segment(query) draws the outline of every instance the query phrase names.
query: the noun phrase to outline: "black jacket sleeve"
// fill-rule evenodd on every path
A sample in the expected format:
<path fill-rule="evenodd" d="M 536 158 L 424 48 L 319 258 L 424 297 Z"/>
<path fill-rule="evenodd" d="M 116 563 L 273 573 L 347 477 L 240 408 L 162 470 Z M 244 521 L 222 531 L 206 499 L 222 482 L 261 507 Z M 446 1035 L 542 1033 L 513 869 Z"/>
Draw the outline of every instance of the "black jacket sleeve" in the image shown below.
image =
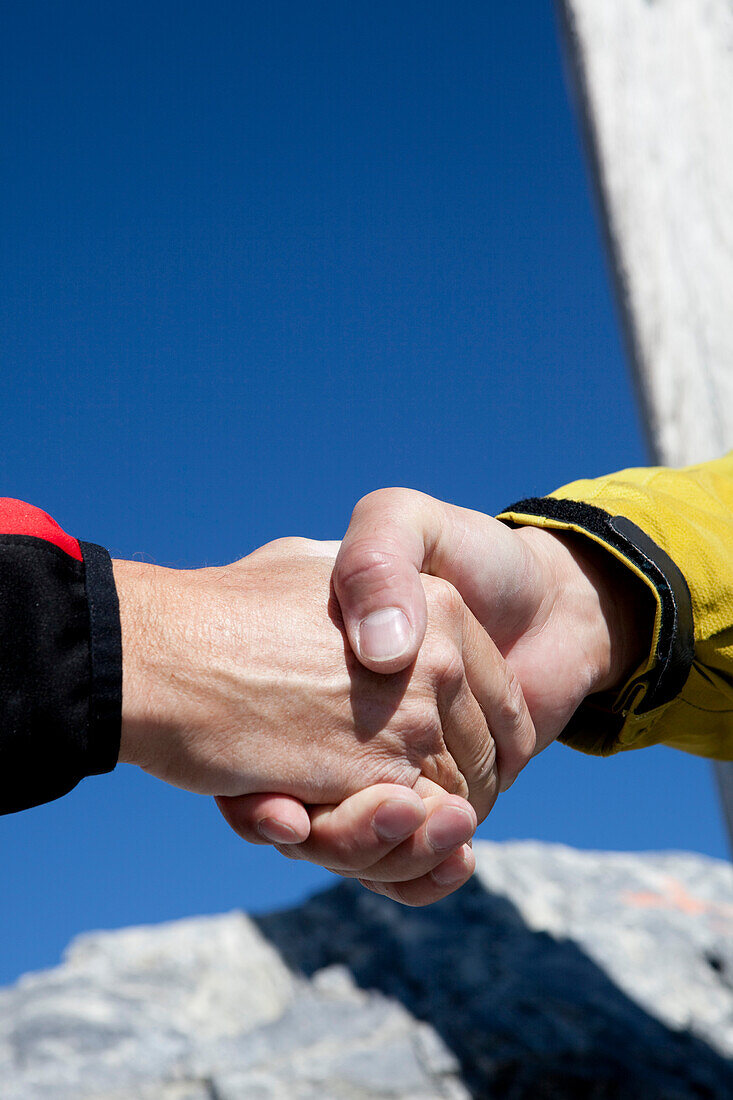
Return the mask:
<path fill-rule="evenodd" d="M 121 719 L 122 665 L 119 609 L 110 556 L 104 548 L 72 539 L 43 511 L 18 501 L 0 498 L 0 813 L 15 812 L 65 795 L 85 776 L 113 770 L 119 753 Z"/>

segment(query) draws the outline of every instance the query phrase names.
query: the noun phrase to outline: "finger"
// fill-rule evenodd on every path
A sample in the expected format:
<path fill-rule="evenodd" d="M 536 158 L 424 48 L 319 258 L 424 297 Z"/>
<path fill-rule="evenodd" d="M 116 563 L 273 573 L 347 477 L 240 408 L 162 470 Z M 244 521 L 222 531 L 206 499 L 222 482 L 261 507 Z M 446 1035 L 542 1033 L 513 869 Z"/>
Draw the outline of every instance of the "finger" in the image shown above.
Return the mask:
<path fill-rule="evenodd" d="M 466 844 L 458 851 L 454 853 L 428 874 L 410 881 L 386 883 L 362 878 L 358 880 L 368 889 L 407 906 L 424 906 L 438 901 L 459 889 L 471 876 L 475 868 L 475 856 L 470 846 Z"/>
<path fill-rule="evenodd" d="M 323 865 L 344 875 L 389 883 L 420 878 L 444 862 L 452 852 L 458 850 L 473 837 L 477 824 L 476 813 L 467 801 L 449 794 L 423 777 L 418 783 L 426 813 L 425 820 L 411 835 L 369 866 L 363 860 L 356 866 L 343 864 L 336 866 L 328 859 L 329 849 L 323 851 Z M 311 840 L 318 834 L 319 823 L 312 819 Z"/>
<path fill-rule="evenodd" d="M 278 849 L 292 858 L 304 859 L 340 873 L 356 873 L 377 863 L 420 828 L 428 814 L 425 804 L 419 794 L 409 788 L 394 784 L 379 784 L 365 789 L 347 798 L 338 805 L 310 807 L 310 835 L 304 842 L 286 851 L 278 844 Z"/>
<path fill-rule="evenodd" d="M 479 821 L 483 821 L 493 807 L 499 792 L 499 778 L 496 762 L 496 746 L 487 717 L 472 691 L 465 674 L 457 688 L 449 683 L 445 689 L 439 690 L 438 705 L 445 744 L 465 784 L 464 790 L 460 791 L 468 800 L 475 810 Z M 444 781 L 439 773 L 438 778 Z"/>
<path fill-rule="evenodd" d="M 502 648 L 513 638 L 538 596 L 525 545 L 506 525 L 485 514 L 447 504 L 411 489 L 381 489 L 364 497 L 355 508 L 335 564 L 333 582 L 352 649 L 363 665 L 377 672 L 397 672 L 409 666 L 418 653 L 426 628 L 426 606 L 416 576 L 421 572 L 440 577 L 453 584 L 476 616 Z"/>
<path fill-rule="evenodd" d="M 352 649 L 362 664 L 376 672 L 392 673 L 407 668 L 415 659 L 425 633 L 427 618 L 424 590 L 420 581 L 420 572 L 440 534 L 442 504 L 423 494 L 403 489 L 383 489 L 365 496 L 356 506 L 335 563 L 333 582 Z"/>
<path fill-rule="evenodd" d="M 473 786 L 477 798 L 482 790 L 487 793 L 494 784 L 493 771 L 498 777 L 498 791 L 506 791 L 532 757 L 536 744 L 536 733 L 519 680 L 502 657 L 494 643 L 466 607 L 464 613 L 462 651 L 467 684 L 481 708 L 495 746 L 495 760 L 479 740 L 454 748 L 452 743 L 447 744 L 468 782 L 472 802 L 475 806 Z"/>
<path fill-rule="evenodd" d="M 242 839 L 255 844 L 299 844 L 306 840 L 310 832 L 310 820 L 307 810 L 299 800 L 288 795 L 268 794 L 249 794 L 240 796 L 219 796 L 215 799 L 220 811 L 229 825 Z"/>

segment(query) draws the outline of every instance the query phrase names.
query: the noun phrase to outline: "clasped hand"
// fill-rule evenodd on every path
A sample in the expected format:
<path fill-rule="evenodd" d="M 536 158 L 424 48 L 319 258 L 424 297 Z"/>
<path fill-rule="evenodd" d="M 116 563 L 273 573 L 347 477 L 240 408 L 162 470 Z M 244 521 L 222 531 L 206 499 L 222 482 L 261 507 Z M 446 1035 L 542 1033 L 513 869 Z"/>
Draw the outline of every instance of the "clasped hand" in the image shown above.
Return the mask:
<path fill-rule="evenodd" d="M 385 676 L 363 667 L 352 653 L 331 583 L 335 555 L 332 545 L 287 538 L 267 545 L 230 567 L 177 571 L 138 563 L 115 563 L 123 629 L 124 720 L 121 758 L 182 789 L 215 795 L 227 820 L 250 839 L 262 839 L 267 827 L 267 799 L 256 797 L 257 823 L 252 829 L 243 824 L 257 792 L 278 791 L 290 808 L 312 807 L 308 841 L 296 853 L 358 877 L 422 878 L 444 863 L 443 878 L 462 882 L 472 869 L 471 852 L 463 847 L 497 798 L 502 766 L 515 769 L 533 748 L 532 725 L 517 684 L 492 643 L 449 582 L 426 576 L 423 581 L 429 622 L 417 657 L 405 670 Z M 300 840 L 297 821 L 292 835 L 276 811 L 272 820 L 276 838 Z M 445 892 L 446 883 L 431 879 L 434 898 Z M 496 746 L 512 746 L 504 761 Z"/>
<path fill-rule="evenodd" d="M 226 820 L 245 840 L 274 843 L 284 855 L 312 860 L 410 905 L 434 901 L 461 885 L 472 872 L 471 834 L 533 754 L 554 739 L 585 695 L 610 684 L 629 655 L 614 640 L 602 575 L 580 550 L 542 531 L 513 531 L 490 517 L 449 506 L 409 490 L 383 490 L 362 500 L 336 557 L 337 545 L 300 539 L 279 539 L 231 566 L 183 571 L 130 562 L 115 562 L 123 632 L 123 759 L 185 790 L 214 795 Z"/>

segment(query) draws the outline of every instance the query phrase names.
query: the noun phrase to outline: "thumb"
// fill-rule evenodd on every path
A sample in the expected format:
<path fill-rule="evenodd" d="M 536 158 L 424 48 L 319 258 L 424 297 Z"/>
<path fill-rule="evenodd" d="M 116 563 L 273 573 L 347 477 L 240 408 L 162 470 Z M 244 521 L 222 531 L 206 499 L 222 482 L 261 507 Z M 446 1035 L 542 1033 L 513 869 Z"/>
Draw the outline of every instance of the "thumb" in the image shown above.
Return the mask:
<path fill-rule="evenodd" d="M 376 672 L 392 673 L 405 669 L 415 660 L 426 630 L 427 612 L 425 593 L 419 576 L 441 536 L 443 503 L 413 490 L 395 488 L 378 490 L 363 498 L 356 506 L 335 563 L 333 583 L 352 650 L 363 665 Z"/>

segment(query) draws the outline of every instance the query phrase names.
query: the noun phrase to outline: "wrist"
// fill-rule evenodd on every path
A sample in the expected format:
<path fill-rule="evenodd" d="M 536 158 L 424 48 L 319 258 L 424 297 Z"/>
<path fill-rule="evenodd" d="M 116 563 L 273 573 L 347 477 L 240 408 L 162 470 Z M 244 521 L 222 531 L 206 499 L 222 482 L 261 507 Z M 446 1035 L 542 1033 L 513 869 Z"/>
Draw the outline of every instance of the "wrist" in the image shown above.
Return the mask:
<path fill-rule="evenodd" d="M 603 547 L 583 535 L 574 535 L 565 541 L 579 571 L 583 573 L 596 595 L 598 614 L 596 632 L 599 642 L 596 676 L 591 693 L 619 691 L 647 657 L 651 647 L 656 607 L 654 599 L 646 584 L 631 569 Z"/>
<path fill-rule="evenodd" d="M 575 532 L 526 527 L 516 532 L 543 562 L 548 590 L 553 592 L 553 610 L 562 617 L 564 630 L 573 637 L 582 656 L 585 675 L 584 696 L 620 689 L 649 653 L 655 617 L 655 601 L 645 583 L 611 553 L 591 539 Z"/>
<path fill-rule="evenodd" d="M 174 572 L 151 564 L 113 559 L 112 565 L 119 603 L 122 645 L 122 709 L 120 761 L 146 767 L 154 748 L 157 733 L 165 724 L 167 686 L 170 680 L 167 632 L 165 600 L 161 599 L 168 579 L 163 576 Z"/>

